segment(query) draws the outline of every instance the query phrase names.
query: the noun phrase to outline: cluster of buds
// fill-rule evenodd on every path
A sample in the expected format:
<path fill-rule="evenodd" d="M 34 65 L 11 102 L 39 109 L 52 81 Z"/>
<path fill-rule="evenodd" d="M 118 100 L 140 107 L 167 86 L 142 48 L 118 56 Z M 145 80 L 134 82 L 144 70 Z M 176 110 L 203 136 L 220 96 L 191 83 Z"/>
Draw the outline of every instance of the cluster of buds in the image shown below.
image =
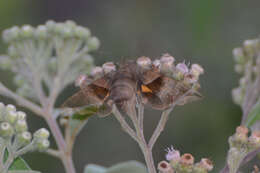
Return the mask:
<path fill-rule="evenodd" d="M 149 57 L 144 57 L 146 56 L 139 57 L 136 61 L 136 63 L 140 68 L 143 71 L 149 70 L 153 68 L 157 71 L 159 71 L 164 74 L 174 79 L 179 81 L 183 81 L 185 84 L 190 85 L 197 83 L 199 79 L 199 76 L 204 73 L 204 70 L 200 65 L 196 64 L 192 64 L 190 68 L 187 64 L 183 63 L 179 63 L 176 65 L 174 64 L 175 60 L 175 58 L 168 54 L 164 54 L 160 59 L 156 59 L 152 61 Z M 76 85 L 79 85 L 79 82 L 83 81 L 86 79 L 96 79 L 117 69 L 116 65 L 112 62 L 107 62 L 102 65 L 103 66 L 98 66 L 92 69 L 91 74 L 89 77 L 85 76 L 80 76 L 80 78 L 76 81 Z"/>
<path fill-rule="evenodd" d="M 256 97 L 260 95 L 259 85 L 257 85 L 258 81 L 260 77 L 260 41 L 259 39 L 256 39 L 252 40 L 248 40 L 244 41 L 243 47 L 235 48 L 233 51 L 234 60 L 236 64 L 235 65 L 235 70 L 239 75 L 240 73 L 241 77 L 239 81 L 239 86 L 232 91 L 233 101 L 237 104 L 242 106 L 244 101 L 247 100 L 244 96 L 248 95 L 249 89 L 253 92 Z M 247 86 L 252 86 L 255 88 L 249 87 Z"/>
<path fill-rule="evenodd" d="M 167 151 L 166 158 L 167 161 L 161 161 L 158 165 L 158 169 L 160 173 L 206 173 L 212 170 L 213 169 L 213 165 L 212 161 L 206 158 L 202 158 L 200 162 L 196 163 L 194 163 L 194 158 L 191 154 L 187 153 L 181 155 L 179 151 L 174 149 L 175 148 L 171 147 L 166 150 Z"/>
<path fill-rule="evenodd" d="M 238 126 L 236 129 L 236 133 L 229 138 L 229 143 L 230 147 L 227 160 L 230 172 L 232 173 L 237 171 L 241 163 L 246 156 L 251 152 L 259 148 L 260 146 L 260 131 L 252 131 L 250 136 L 248 136 L 248 132 L 249 132 L 248 128 L 247 128 L 243 126 Z"/>
<path fill-rule="evenodd" d="M 160 59 L 155 59 L 153 62 L 150 58 L 146 57 L 141 57 L 137 59 L 137 64 L 145 70 L 147 69 L 156 68 L 162 73 L 179 81 L 181 80 L 185 82 L 183 83 L 189 84 L 193 84 L 197 82 L 198 82 L 199 78 L 200 75 L 204 73 L 204 70 L 200 65 L 196 64 L 192 64 L 190 69 L 188 65 L 183 62 L 184 63 L 179 63 L 175 65 L 175 58 L 172 56 L 168 54 L 164 54 Z"/>
<path fill-rule="evenodd" d="M 25 149 L 26 152 L 36 150 L 40 151 L 44 151 L 48 148 L 50 144 L 48 139 L 49 137 L 49 131 L 43 128 L 37 131 L 32 135 L 28 130 L 28 128 L 26 120 L 26 115 L 24 112 L 20 111 L 16 111 L 16 107 L 10 104 L 5 106 L 4 104 L 0 102 L 0 141 L 8 141 L 5 143 L 11 143 L 10 149 L 12 149 L 14 153 L 19 153 L 21 150 L 23 155 Z"/>
<path fill-rule="evenodd" d="M 90 73 L 90 71 L 93 66 L 93 59 L 89 54 L 89 52 L 95 50 L 99 47 L 100 43 L 96 37 L 92 36 L 89 29 L 78 25 L 72 21 L 67 21 L 63 23 L 57 23 L 53 21 L 47 21 L 46 24 L 35 27 L 28 25 L 20 26 L 22 27 L 15 26 L 9 29 L 6 29 L 3 33 L 3 39 L 8 45 L 8 51 L 7 55 L 0 56 L 0 68 L 14 72 L 16 75 L 13 82 L 18 86 L 17 92 L 18 94 L 24 96 L 35 99 L 36 94 L 33 88 L 33 81 L 36 77 L 40 81 L 44 82 L 44 85 L 52 89 L 56 79 L 61 77 L 58 91 L 74 81 L 78 74 L 85 73 Z"/>

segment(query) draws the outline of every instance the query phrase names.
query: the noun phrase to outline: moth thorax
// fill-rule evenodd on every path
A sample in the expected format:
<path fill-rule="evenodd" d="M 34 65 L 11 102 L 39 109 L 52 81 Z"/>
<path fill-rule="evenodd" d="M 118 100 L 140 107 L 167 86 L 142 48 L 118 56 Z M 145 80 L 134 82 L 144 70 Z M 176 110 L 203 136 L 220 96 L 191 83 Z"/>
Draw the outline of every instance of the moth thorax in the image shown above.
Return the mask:
<path fill-rule="evenodd" d="M 149 69 L 151 66 L 152 62 L 150 58 L 149 57 L 141 56 L 143 57 L 139 57 L 136 62 L 137 62 L 138 66 L 139 66 L 144 69 Z"/>
<path fill-rule="evenodd" d="M 103 69 L 104 68 L 98 66 L 94 67 L 91 71 L 91 76 L 95 79 L 96 79 L 103 76 L 104 72 L 103 73 Z"/>
<path fill-rule="evenodd" d="M 103 64 L 102 67 L 105 74 L 109 73 L 113 71 L 116 71 L 116 67 L 113 62 L 107 62 Z"/>

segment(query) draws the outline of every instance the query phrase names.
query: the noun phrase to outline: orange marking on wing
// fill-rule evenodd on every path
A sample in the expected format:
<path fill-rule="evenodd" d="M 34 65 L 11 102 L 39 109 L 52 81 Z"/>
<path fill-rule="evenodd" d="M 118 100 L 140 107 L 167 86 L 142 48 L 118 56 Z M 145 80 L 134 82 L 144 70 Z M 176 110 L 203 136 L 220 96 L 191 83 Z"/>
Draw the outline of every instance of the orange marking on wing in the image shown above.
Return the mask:
<path fill-rule="evenodd" d="M 142 92 L 147 93 L 152 93 L 152 90 L 146 86 L 145 85 L 141 85 L 141 88 Z"/>

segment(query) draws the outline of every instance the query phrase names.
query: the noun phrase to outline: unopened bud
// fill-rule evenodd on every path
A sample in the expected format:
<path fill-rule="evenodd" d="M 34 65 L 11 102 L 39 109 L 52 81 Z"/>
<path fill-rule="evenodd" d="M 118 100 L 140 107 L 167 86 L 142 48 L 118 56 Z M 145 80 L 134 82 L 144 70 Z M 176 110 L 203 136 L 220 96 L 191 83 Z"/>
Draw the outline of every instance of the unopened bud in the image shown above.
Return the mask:
<path fill-rule="evenodd" d="M 80 75 L 80 77 L 79 75 L 75 81 L 75 86 L 79 87 L 83 87 L 88 85 L 89 83 L 90 85 L 91 80 L 85 75 Z"/>
<path fill-rule="evenodd" d="M 192 64 L 191 68 L 190 73 L 194 75 L 194 76 L 198 76 L 204 73 L 204 69 L 198 64 Z"/>
<path fill-rule="evenodd" d="M 99 47 L 100 43 L 98 39 L 96 37 L 92 37 L 88 39 L 87 44 L 89 48 L 89 50 L 95 50 Z"/>
<path fill-rule="evenodd" d="M 44 152 L 45 151 L 49 148 L 50 144 L 50 142 L 46 139 L 42 139 L 44 140 L 38 140 L 34 142 L 35 145 L 37 150 L 41 151 L 39 152 Z"/>
<path fill-rule="evenodd" d="M 160 62 L 161 66 L 160 64 L 160 70 L 164 73 L 171 73 L 173 71 L 174 65 L 174 61 L 175 61 L 174 57 L 173 57 L 168 54 L 165 54 L 161 57 Z"/>
<path fill-rule="evenodd" d="M 5 120 L 11 124 L 14 124 L 16 121 L 18 116 L 16 112 L 11 110 L 12 111 L 7 111 L 6 113 Z"/>
<path fill-rule="evenodd" d="M 153 61 L 153 66 L 157 68 L 161 67 L 160 66 L 160 64 L 161 64 L 159 59 L 157 59 Z"/>
<path fill-rule="evenodd" d="M 105 74 L 109 73 L 113 71 L 116 71 L 116 67 L 114 63 L 112 62 L 107 62 L 103 64 L 102 67 Z"/>
<path fill-rule="evenodd" d="M 24 25 L 23 27 L 22 25 L 21 32 L 21 36 L 26 37 L 24 38 L 29 38 L 33 36 L 34 29 L 29 25 Z"/>
<path fill-rule="evenodd" d="M 25 120 L 18 120 L 15 125 L 15 128 L 16 132 L 21 133 L 28 130 L 28 128 L 27 124 Z"/>
<path fill-rule="evenodd" d="M 211 160 L 207 158 L 202 158 L 199 164 L 199 166 L 203 168 L 207 171 L 211 171 L 213 168 L 213 164 Z"/>
<path fill-rule="evenodd" d="M 35 33 L 36 38 L 42 39 L 46 39 L 48 35 L 47 31 L 47 27 L 44 25 L 40 25 L 36 28 Z"/>
<path fill-rule="evenodd" d="M 194 158 L 191 154 L 187 153 L 186 153 L 182 155 L 180 161 L 182 164 L 186 165 L 190 165 L 194 164 Z"/>
<path fill-rule="evenodd" d="M 141 56 L 143 57 L 139 57 L 137 60 L 137 65 L 144 69 L 149 69 L 151 66 L 152 62 L 150 58 L 149 57 Z"/>
<path fill-rule="evenodd" d="M 234 103 L 239 104 L 237 105 L 241 105 L 243 101 L 243 95 L 242 90 L 239 86 L 239 88 L 236 88 L 232 90 L 232 96 Z"/>
<path fill-rule="evenodd" d="M 158 167 L 159 173 L 174 173 L 174 170 L 173 169 L 168 162 L 164 161 L 161 161 L 158 165 Z"/>
<path fill-rule="evenodd" d="M 17 119 L 20 120 L 25 120 L 26 118 L 26 113 L 21 111 L 18 111 L 17 114 Z"/>
<path fill-rule="evenodd" d="M 233 48 L 233 53 L 234 59 L 236 63 L 243 64 L 245 60 L 244 53 L 242 48 L 235 48 L 234 50 Z"/>
<path fill-rule="evenodd" d="M 93 78 L 96 79 L 100 77 L 103 76 L 103 68 L 98 66 L 97 66 L 93 68 L 91 72 L 91 76 L 95 77 Z"/>
<path fill-rule="evenodd" d="M 91 34 L 89 30 L 90 29 L 85 28 L 81 26 L 77 26 L 75 29 L 75 35 L 79 38 L 88 39 Z"/>
<path fill-rule="evenodd" d="M 233 142 L 243 143 L 241 144 L 246 143 L 248 142 L 248 134 L 247 136 L 248 132 L 248 129 L 244 126 L 239 126 L 236 128 L 236 132 L 234 136 L 234 140 L 236 140 Z"/>
<path fill-rule="evenodd" d="M 26 131 L 22 132 L 24 133 L 20 133 L 16 136 L 18 145 L 20 147 L 22 147 L 30 143 L 32 138 L 32 136 L 30 132 Z"/>
<path fill-rule="evenodd" d="M 9 111 L 16 111 L 16 107 L 14 105 L 10 104 L 9 103 L 6 107 L 6 110 Z"/>
<path fill-rule="evenodd" d="M 38 130 L 34 133 L 34 138 L 41 139 L 47 139 L 48 138 L 50 134 L 48 130 L 44 128 L 42 128 Z"/>
<path fill-rule="evenodd" d="M 257 42 L 259 41 L 255 40 L 245 40 L 244 43 L 244 47 L 247 53 L 252 54 L 250 55 L 254 54 L 256 46 L 257 46 Z"/>
<path fill-rule="evenodd" d="M 167 153 L 166 156 L 166 160 L 171 161 L 179 162 L 177 161 L 179 161 L 181 157 L 180 156 L 180 152 L 178 150 L 174 150 L 174 149 L 171 145 L 171 147 L 166 149 Z"/>
<path fill-rule="evenodd" d="M 253 131 L 250 137 L 249 138 L 249 143 L 255 147 L 259 147 L 260 145 L 260 131 Z"/>
<path fill-rule="evenodd" d="M 5 138 L 9 138 L 12 137 L 13 133 L 14 135 L 14 130 L 11 125 L 7 122 L 2 122 L 0 125 L 0 135 Z"/>

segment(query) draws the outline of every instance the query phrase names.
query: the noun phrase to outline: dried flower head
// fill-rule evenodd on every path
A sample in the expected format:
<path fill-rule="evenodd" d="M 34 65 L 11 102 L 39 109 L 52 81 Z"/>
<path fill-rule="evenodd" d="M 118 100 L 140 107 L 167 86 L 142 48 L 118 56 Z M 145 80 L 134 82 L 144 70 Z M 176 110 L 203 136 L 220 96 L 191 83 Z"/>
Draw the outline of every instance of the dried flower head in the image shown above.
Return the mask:
<path fill-rule="evenodd" d="M 191 154 L 187 153 L 186 153 L 182 155 L 180 160 L 180 164 L 181 163 L 185 165 L 190 165 L 194 164 L 194 158 Z"/>
<path fill-rule="evenodd" d="M 174 170 L 173 169 L 168 162 L 164 161 L 161 161 L 158 165 L 158 169 L 160 173 L 174 173 Z"/>

